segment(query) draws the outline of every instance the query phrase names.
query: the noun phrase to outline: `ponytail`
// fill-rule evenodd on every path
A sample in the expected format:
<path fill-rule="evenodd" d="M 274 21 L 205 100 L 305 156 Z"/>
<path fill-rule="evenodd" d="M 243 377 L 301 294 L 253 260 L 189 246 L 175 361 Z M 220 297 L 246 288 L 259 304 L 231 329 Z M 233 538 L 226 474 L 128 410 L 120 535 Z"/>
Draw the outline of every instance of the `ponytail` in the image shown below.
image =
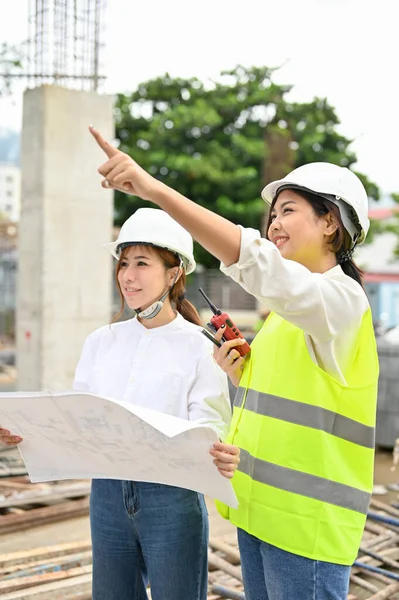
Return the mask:
<path fill-rule="evenodd" d="M 186 320 L 197 325 L 202 326 L 200 315 L 195 307 L 186 297 L 182 295 L 177 298 L 176 303 L 176 309 L 183 317 Z"/>
<path fill-rule="evenodd" d="M 177 312 L 181 314 L 185 320 L 197 325 L 203 326 L 199 313 L 193 304 L 187 300 L 185 287 L 186 283 L 186 274 L 184 268 L 180 276 L 170 291 L 169 297 L 172 305 L 175 305 Z M 180 266 L 180 258 L 172 252 L 164 248 L 154 247 L 154 250 L 163 261 L 166 269 L 168 269 Z"/>
<path fill-rule="evenodd" d="M 363 289 L 363 279 L 364 273 L 355 263 L 352 259 L 344 261 L 338 261 L 344 273 L 359 283 Z"/>
<path fill-rule="evenodd" d="M 184 268 L 180 276 L 170 291 L 169 297 L 172 305 L 175 305 L 177 312 L 181 314 L 184 319 L 194 324 L 201 326 L 203 325 L 199 314 L 195 307 L 186 297 L 186 291 L 185 287 L 186 283 L 186 274 Z M 180 258 L 172 252 L 166 249 L 155 247 L 154 249 L 163 261 L 166 268 L 170 269 L 180 265 Z"/>

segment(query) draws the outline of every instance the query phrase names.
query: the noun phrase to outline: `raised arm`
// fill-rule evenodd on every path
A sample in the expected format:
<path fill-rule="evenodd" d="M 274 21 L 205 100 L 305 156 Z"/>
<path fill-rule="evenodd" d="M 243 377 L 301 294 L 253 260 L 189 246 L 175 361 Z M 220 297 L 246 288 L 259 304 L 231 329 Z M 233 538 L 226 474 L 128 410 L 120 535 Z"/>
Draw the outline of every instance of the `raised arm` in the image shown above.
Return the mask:
<path fill-rule="evenodd" d="M 196 204 L 176 191 L 157 180 L 140 167 L 131 157 L 117 149 L 106 141 L 96 129 L 90 126 L 89 130 L 108 159 L 98 170 L 104 178 L 102 183 L 103 187 L 117 189 L 126 193 L 138 196 L 156 204 L 190 232 L 194 239 L 198 241 L 204 248 L 226 265 L 230 265 L 237 262 L 240 254 L 241 232 L 238 226 L 224 218 Z"/>

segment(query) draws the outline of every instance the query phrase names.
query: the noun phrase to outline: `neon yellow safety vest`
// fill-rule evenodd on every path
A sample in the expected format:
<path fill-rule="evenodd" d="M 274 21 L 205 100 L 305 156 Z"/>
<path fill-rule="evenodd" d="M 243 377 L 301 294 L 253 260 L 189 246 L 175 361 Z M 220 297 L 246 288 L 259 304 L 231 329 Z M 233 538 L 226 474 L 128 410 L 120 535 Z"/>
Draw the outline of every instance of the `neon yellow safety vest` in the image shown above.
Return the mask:
<path fill-rule="evenodd" d="M 361 540 L 373 484 L 374 444 L 378 373 L 378 359 L 371 314 L 369 309 L 364 315 L 353 353 L 353 363 L 345 374 L 347 385 L 341 384 L 314 363 L 309 354 L 303 331 L 275 314 L 271 314 L 252 344 L 252 352 L 247 360 L 234 403 L 233 417 L 228 442 L 241 448 L 241 462 L 232 482 L 240 504 L 237 510 L 218 503 L 219 512 L 234 524 L 260 539 L 282 549 L 311 559 L 349 565 L 355 560 Z"/>

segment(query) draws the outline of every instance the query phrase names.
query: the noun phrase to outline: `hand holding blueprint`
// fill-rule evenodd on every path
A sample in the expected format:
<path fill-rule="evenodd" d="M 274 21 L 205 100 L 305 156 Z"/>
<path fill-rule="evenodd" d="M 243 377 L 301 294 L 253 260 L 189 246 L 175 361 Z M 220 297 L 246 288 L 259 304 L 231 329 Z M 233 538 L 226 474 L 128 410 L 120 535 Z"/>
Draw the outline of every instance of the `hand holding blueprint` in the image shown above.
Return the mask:
<path fill-rule="evenodd" d="M 0 393 L 0 424 L 25 440 L 18 446 L 32 482 L 69 479 L 103 478 L 154 482 L 187 488 L 220 500 L 236 509 L 238 503 L 230 481 L 221 475 L 213 463 L 209 450 L 218 437 L 211 428 L 155 411 L 82 392 L 67 392 L 52 394 L 45 392 L 15 392 L 11 393 Z"/>

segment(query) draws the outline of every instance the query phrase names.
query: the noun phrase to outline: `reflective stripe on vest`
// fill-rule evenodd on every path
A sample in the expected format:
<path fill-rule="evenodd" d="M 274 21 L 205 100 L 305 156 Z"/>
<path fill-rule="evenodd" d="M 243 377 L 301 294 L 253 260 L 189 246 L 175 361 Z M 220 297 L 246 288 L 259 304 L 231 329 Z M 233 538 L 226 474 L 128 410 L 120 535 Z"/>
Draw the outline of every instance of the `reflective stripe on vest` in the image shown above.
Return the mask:
<path fill-rule="evenodd" d="M 349 486 L 316 476 L 277 465 L 254 457 L 248 452 L 241 449 L 240 456 L 240 463 L 238 469 L 256 481 L 287 491 L 356 511 L 363 514 L 367 514 L 370 498 L 370 494 Z"/>
<path fill-rule="evenodd" d="M 245 401 L 245 409 L 260 415 L 270 417 L 284 421 L 320 430 L 353 443 L 372 449 L 375 444 L 375 428 L 355 421 L 347 417 L 321 407 L 296 401 L 249 389 Z M 234 407 L 241 408 L 246 390 L 242 388 L 238 388 L 234 402 Z"/>
<path fill-rule="evenodd" d="M 236 526 L 278 548 L 312 559 L 350 566 L 357 556 L 373 486 L 373 461 L 378 372 L 378 360 L 371 313 L 369 308 L 364 314 L 352 351 L 353 360 L 345 372 L 346 384 L 341 383 L 318 366 L 310 355 L 305 332 L 272 312 L 251 345 L 252 351 L 246 360 L 235 402 L 228 441 L 241 449 L 240 465 L 232 482 L 239 502 L 237 510 L 219 505 L 219 510 Z"/>

